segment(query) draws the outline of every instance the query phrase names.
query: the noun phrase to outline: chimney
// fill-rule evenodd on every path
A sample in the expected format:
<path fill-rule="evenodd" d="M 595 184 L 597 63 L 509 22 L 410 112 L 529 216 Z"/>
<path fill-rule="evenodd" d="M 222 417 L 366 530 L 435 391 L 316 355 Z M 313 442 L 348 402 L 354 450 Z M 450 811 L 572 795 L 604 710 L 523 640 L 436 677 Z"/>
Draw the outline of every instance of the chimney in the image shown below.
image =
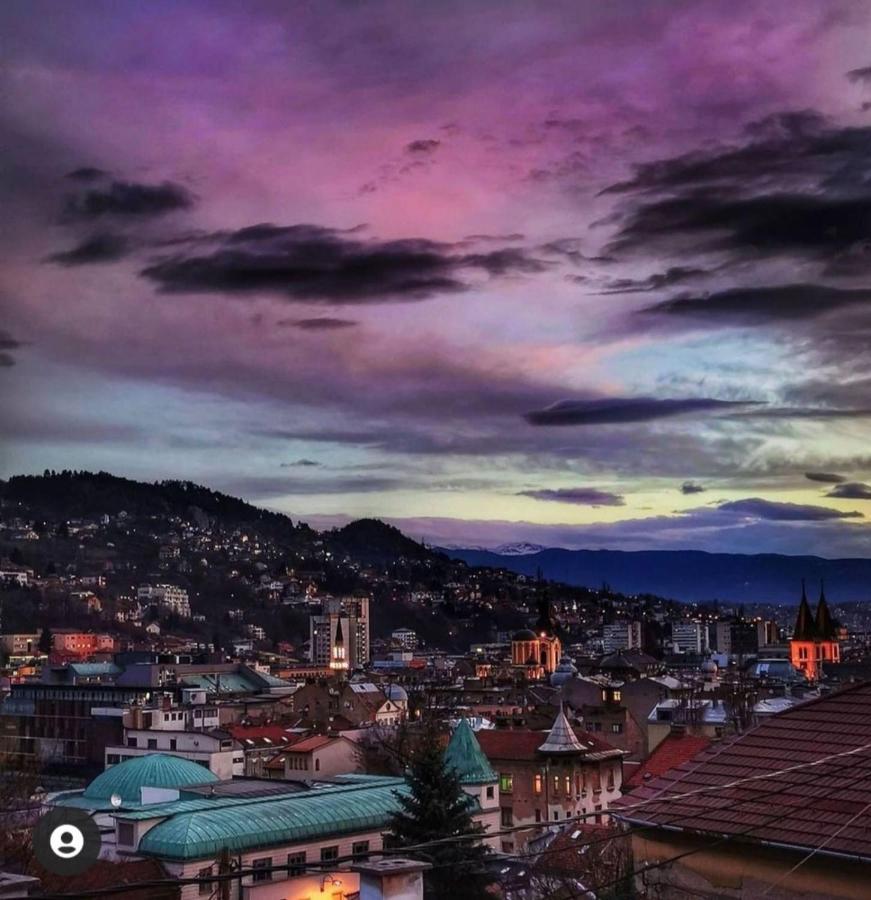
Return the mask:
<path fill-rule="evenodd" d="M 430 867 L 430 864 L 408 859 L 396 858 L 385 858 L 352 865 L 351 869 L 359 874 L 360 878 L 359 900 L 423 900 L 423 872 Z"/>

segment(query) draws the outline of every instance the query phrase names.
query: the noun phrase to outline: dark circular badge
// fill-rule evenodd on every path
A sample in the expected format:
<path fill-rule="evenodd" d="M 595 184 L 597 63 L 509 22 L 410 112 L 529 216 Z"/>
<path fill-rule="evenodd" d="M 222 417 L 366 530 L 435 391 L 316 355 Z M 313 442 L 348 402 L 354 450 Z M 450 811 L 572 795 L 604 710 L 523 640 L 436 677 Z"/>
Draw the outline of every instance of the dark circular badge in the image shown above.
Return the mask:
<path fill-rule="evenodd" d="M 77 875 L 89 868 L 98 858 L 101 846 L 101 836 L 97 825 L 87 813 L 79 809 L 58 807 L 49 812 L 40 819 L 33 832 L 33 847 L 38 862 L 48 871 L 65 876 Z"/>

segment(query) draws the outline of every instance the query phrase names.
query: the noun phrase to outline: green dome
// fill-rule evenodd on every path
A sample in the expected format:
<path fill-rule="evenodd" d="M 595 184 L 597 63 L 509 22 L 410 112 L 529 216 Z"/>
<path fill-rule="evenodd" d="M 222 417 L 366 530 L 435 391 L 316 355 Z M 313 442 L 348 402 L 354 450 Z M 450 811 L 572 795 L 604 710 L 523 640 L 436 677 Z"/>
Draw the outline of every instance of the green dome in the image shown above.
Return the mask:
<path fill-rule="evenodd" d="M 113 766 L 96 777 L 88 786 L 82 795 L 85 800 L 108 804 L 112 795 L 118 794 L 126 805 L 141 803 L 141 787 L 172 788 L 218 781 L 217 776 L 210 770 L 190 760 L 166 754 L 155 753 L 130 759 Z"/>

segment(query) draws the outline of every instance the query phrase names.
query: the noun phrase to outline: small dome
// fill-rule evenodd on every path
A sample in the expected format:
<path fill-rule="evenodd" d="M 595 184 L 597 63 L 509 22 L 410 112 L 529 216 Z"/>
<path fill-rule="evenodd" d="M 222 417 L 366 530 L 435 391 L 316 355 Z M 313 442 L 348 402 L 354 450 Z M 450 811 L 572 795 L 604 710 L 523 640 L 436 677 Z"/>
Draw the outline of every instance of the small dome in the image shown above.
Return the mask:
<path fill-rule="evenodd" d="M 577 674 L 577 670 L 569 656 L 563 655 L 556 670 L 551 674 L 550 681 L 552 686 L 557 687 L 562 685 L 569 681 Z"/>
<path fill-rule="evenodd" d="M 535 640 L 537 637 L 536 633 L 529 629 L 523 629 L 515 633 L 512 638 L 512 641 L 526 641 Z"/>
<path fill-rule="evenodd" d="M 390 684 L 384 689 L 384 693 L 387 699 L 399 702 L 408 702 L 408 694 L 399 684 Z"/>
<path fill-rule="evenodd" d="M 713 659 L 709 658 L 702 663 L 701 669 L 702 673 L 707 674 L 716 674 L 718 670 L 717 663 Z"/>
<path fill-rule="evenodd" d="M 172 788 L 218 781 L 217 776 L 210 770 L 188 759 L 159 753 L 154 753 L 130 759 L 109 768 L 94 779 L 85 790 L 82 797 L 87 800 L 109 803 L 112 796 L 118 794 L 126 805 L 141 803 L 141 787 Z"/>

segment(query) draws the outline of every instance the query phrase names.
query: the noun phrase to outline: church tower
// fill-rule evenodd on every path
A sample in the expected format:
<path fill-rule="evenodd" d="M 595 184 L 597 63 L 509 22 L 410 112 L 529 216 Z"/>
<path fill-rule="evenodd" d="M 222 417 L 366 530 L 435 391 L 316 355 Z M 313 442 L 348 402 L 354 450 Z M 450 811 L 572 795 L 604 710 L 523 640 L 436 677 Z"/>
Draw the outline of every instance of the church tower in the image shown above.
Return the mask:
<path fill-rule="evenodd" d="M 830 613 L 822 584 L 815 617 L 812 614 L 807 600 L 804 581 L 802 581 L 802 594 L 793 635 L 790 641 L 790 657 L 792 665 L 812 681 L 818 680 L 822 673 L 822 667 L 825 662 L 840 662 L 840 652 L 835 624 Z"/>

